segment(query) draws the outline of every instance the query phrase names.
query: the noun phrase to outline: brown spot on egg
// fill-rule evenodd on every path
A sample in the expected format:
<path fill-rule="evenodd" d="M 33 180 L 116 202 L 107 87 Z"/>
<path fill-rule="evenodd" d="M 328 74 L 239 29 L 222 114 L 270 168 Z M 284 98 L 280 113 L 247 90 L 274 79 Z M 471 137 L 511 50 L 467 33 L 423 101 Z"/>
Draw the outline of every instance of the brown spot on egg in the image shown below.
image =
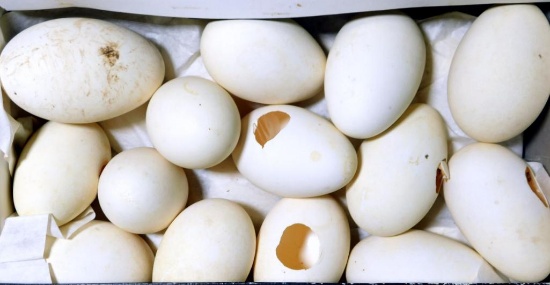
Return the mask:
<path fill-rule="evenodd" d="M 272 111 L 261 116 L 258 120 L 254 130 L 254 135 L 256 140 L 263 148 L 267 142 L 275 138 L 284 127 L 289 123 L 290 117 L 287 113 L 280 111 Z"/>
<path fill-rule="evenodd" d="M 531 189 L 543 204 L 546 208 L 549 208 L 549 204 L 547 199 L 540 186 L 536 180 L 535 176 L 533 172 L 529 166 L 527 166 L 525 170 L 526 181 Z"/>
<path fill-rule="evenodd" d="M 107 46 L 101 47 L 99 51 L 101 56 L 103 56 L 104 62 L 110 66 L 114 66 L 120 56 L 118 49 L 118 44 L 111 42 L 106 45 Z"/>

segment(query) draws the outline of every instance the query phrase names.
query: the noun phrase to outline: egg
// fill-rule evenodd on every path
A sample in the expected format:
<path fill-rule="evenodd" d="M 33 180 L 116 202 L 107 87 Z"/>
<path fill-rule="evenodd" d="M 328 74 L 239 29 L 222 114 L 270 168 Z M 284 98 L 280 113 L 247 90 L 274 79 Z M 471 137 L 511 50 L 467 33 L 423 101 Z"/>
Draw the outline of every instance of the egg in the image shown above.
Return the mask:
<path fill-rule="evenodd" d="M 48 236 L 45 255 L 46 260 L 50 267 L 53 283 L 111 283 L 122 282 L 126 283 L 137 282 L 151 282 L 152 269 L 154 258 L 153 253 L 145 241 L 137 235 L 129 233 L 105 221 L 94 220 L 85 225 L 69 239 L 56 239 Z"/>
<path fill-rule="evenodd" d="M 164 61 L 158 49 L 143 37 L 129 30 L 106 21 L 86 18 L 62 18 L 42 22 L 22 31 L 9 41 L 0 55 L 0 78 L 6 93 L 12 101 L 26 111 L 44 119 L 67 123 L 91 123 L 115 117 L 138 107 L 149 99 L 162 82 L 165 71 Z"/>
<path fill-rule="evenodd" d="M 165 232 L 156 254 L 153 269 L 153 282 L 244 282 L 252 267 L 256 246 L 256 237 L 254 227 L 250 218 L 244 209 L 236 203 L 225 199 L 214 198 L 202 200 L 188 207 L 178 215 Z"/>
<path fill-rule="evenodd" d="M 462 39 L 453 57 L 448 76 L 448 101 L 453 118 L 461 129 L 469 136 L 478 141 L 496 143 L 510 139 L 520 134 L 533 123 L 543 109 L 550 93 L 550 26 L 544 13 L 535 5 L 501 5 L 485 10 L 473 23 Z"/>
<path fill-rule="evenodd" d="M 416 103 L 411 105 L 397 122 L 391 127 L 380 135 L 363 141 L 360 146 L 358 153 L 360 166 L 355 177 L 347 186 L 346 197 L 348 208 L 353 219 L 359 227 L 374 235 L 389 236 L 400 234 L 408 230 L 418 223 L 428 212 L 436 200 L 446 172 L 447 146 L 447 133 L 445 124 L 438 112 L 427 104 Z"/>
<path fill-rule="evenodd" d="M 449 161 L 450 179 L 444 184 L 444 198 L 450 212 L 457 225 L 474 249 L 503 274 L 519 282 L 539 282 L 550 274 L 550 211 L 547 198 L 537 182 L 532 171 L 525 161 L 510 150 L 500 145 L 487 143 L 474 143 L 463 148 L 454 154 Z"/>
<path fill-rule="evenodd" d="M 238 203 L 249 214 L 257 232 L 259 231 L 261 224 L 270 210 L 281 198 L 281 197 L 263 190 L 250 182 L 238 171 L 231 157 L 211 168 L 190 170 L 189 181 L 189 205 L 197 202 L 203 199 L 216 198 L 223 198 Z"/>
<path fill-rule="evenodd" d="M 411 282 L 432 283 L 470 283 L 474 282 L 489 283 L 502 283 L 506 281 L 496 273 L 496 272 L 476 251 L 461 243 L 439 235 L 419 230 L 411 230 L 397 236 L 389 237 L 370 236 L 360 241 L 351 251 L 346 270 L 346 281 L 352 283 L 407 283 Z"/>
<path fill-rule="evenodd" d="M 141 147 L 121 152 L 112 158 L 103 170 L 99 178 L 98 189 L 98 198 L 101 209 L 107 218 L 115 225 L 129 232 L 140 234 L 159 232 L 167 227 L 183 209 L 187 201 L 188 195 L 188 184 L 186 175 L 183 169 L 171 163 L 159 154 L 154 148 Z"/>
<path fill-rule="evenodd" d="M 328 195 L 318 197 L 308 198 L 283 198 L 271 209 L 261 227 L 258 237 L 258 245 L 254 269 L 254 282 L 319 282 L 334 283 L 339 281 L 345 268 L 350 248 L 350 231 L 345 213 L 335 199 Z"/>
<path fill-rule="evenodd" d="M 326 55 L 320 46 L 306 30 L 292 20 L 225 20 L 213 21 L 207 24 L 201 37 L 200 46 L 200 51 L 205 67 L 214 80 L 234 95 L 246 100 L 266 104 L 286 104 L 305 100 L 314 96 L 322 90 L 326 60 Z"/>
<path fill-rule="evenodd" d="M 15 208 L 19 215 L 52 214 L 59 227 L 77 216 L 89 206 L 96 197 L 100 173 L 111 157 L 111 152 L 108 140 L 104 132 L 96 123 L 75 125 L 50 121 L 37 130 L 25 145 L 19 157 L 15 170 L 13 185 L 13 196 Z"/>
<path fill-rule="evenodd" d="M 326 66 L 324 91 L 331 120 L 338 129 L 348 136 L 360 139 L 369 138 L 381 133 L 396 121 L 403 113 L 412 101 L 420 85 L 426 61 L 426 47 L 423 36 L 417 24 L 408 16 L 395 12 L 384 12 L 367 14 L 353 19 L 347 23 L 339 30 L 329 53 Z"/>
<path fill-rule="evenodd" d="M 284 197 L 310 197 L 324 195 L 335 191 L 341 188 L 351 180 L 357 168 L 357 155 L 353 146 L 347 138 L 341 133 L 328 121 L 305 109 L 290 105 L 273 105 L 259 108 L 251 112 L 243 118 L 239 141 L 232 154 L 233 159 L 240 173 L 255 185 L 268 192 Z"/>
<path fill-rule="evenodd" d="M 195 76 L 187 76 L 174 79 L 162 85 L 155 93 L 151 99 L 147 108 L 146 117 L 147 132 L 153 145 L 166 159 L 179 166 L 186 168 L 206 168 L 216 165 L 228 157 L 233 150 L 239 138 L 241 124 L 239 112 L 235 103 L 229 94 L 215 82 Z"/>

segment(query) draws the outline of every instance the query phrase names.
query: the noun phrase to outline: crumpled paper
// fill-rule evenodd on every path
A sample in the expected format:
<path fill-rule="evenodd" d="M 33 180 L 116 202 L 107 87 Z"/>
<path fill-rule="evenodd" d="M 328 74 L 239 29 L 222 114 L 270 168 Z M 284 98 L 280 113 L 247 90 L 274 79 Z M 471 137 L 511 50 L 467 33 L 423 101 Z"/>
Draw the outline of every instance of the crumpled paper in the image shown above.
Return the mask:
<path fill-rule="evenodd" d="M 60 227 L 56 224 L 55 220 L 51 214 L 47 214 L 23 216 L 18 216 L 15 214 L 6 219 L 0 238 L 0 283 L 52 283 L 48 264 L 45 256 L 47 236 L 58 238 L 68 239 L 83 226 L 95 218 L 95 213 L 91 206 L 70 222 Z"/>

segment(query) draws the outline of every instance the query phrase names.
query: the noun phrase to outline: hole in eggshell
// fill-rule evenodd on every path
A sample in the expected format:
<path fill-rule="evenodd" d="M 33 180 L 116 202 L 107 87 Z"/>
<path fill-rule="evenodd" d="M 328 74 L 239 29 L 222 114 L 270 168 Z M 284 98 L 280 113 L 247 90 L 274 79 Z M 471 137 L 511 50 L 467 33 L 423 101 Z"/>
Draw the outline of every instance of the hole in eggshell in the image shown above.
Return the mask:
<path fill-rule="evenodd" d="M 279 111 L 272 111 L 261 116 L 258 120 L 254 130 L 254 135 L 256 140 L 263 148 L 266 143 L 271 140 L 286 126 L 290 119 L 290 116 L 286 113 Z"/>
<path fill-rule="evenodd" d="M 525 174 L 526 178 L 528 184 L 531 189 L 547 209 L 549 207 L 549 203 L 536 179 L 534 174 L 530 167 L 528 165 L 525 170 Z"/>
<path fill-rule="evenodd" d="M 288 268 L 296 270 L 300 270 L 309 269 L 317 263 L 320 255 L 320 242 L 318 236 L 307 226 L 303 224 L 293 224 L 285 229 L 281 237 L 279 244 L 276 249 L 276 253 L 277 257 L 282 264 Z"/>

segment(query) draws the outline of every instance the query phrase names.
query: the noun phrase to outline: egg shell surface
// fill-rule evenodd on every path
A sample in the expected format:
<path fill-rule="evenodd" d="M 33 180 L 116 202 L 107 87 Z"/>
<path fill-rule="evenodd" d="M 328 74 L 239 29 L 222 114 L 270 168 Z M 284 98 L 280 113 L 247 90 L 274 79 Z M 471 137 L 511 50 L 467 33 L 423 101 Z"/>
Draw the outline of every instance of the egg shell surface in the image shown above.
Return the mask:
<path fill-rule="evenodd" d="M 50 121 L 37 130 L 25 145 L 19 157 L 15 170 L 13 185 L 13 196 L 15 208 L 19 215 L 52 214 L 59 226 L 63 225 L 77 216 L 89 206 L 96 197 L 100 173 L 111 157 L 111 151 L 107 137 L 97 123 L 73 125 Z"/>
<path fill-rule="evenodd" d="M 122 152 L 113 157 L 105 167 L 100 175 L 98 187 L 98 198 L 102 211 L 111 222 L 126 231 L 138 234 L 154 233 L 165 229 L 183 209 L 187 201 L 188 195 L 188 183 L 186 175 L 183 169 L 171 163 L 159 154 L 154 148 L 140 147 Z"/>
<path fill-rule="evenodd" d="M 147 108 L 146 117 L 147 132 L 155 148 L 167 159 L 178 166 L 195 169 L 211 167 L 221 162 L 231 154 L 239 138 L 241 125 L 239 112 L 235 103 L 229 94 L 221 87 L 213 81 L 193 76 L 187 76 L 174 79 L 162 85 L 155 93 L 151 99 Z"/>
<path fill-rule="evenodd" d="M 246 100 L 267 104 L 286 104 L 300 101 L 313 97 L 322 90 L 326 60 L 326 55 L 320 46 L 306 30 L 292 20 L 250 20 L 227 20 L 213 21 L 207 24 L 201 37 L 200 51 L 205 66 L 212 78 L 232 94 Z"/>
<path fill-rule="evenodd" d="M 244 209 L 236 203 L 224 199 L 215 198 L 202 200 L 188 207 L 173 221 L 164 234 L 156 254 L 153 270 L 153 282 L 244 282 L 252 267 L 256 245 L 256 237 L 254 227 L 250 218 Z"/>
<path fill-rule="evenodd" d="M 423 36 L 418 26 L 410 17 L 400 13 L 389 12 L 369 14 L 352 20 L 345 24 L 337 34 L 328 56 L 325 75 L 325 83 L 324 87 L 328 110 L 332 121 L 337 128 L 350 137 L 362 139 L 372 137 L 382 132 L 395 122 L 403 113 L 412 101 L 420 85 L 426 61 L 426 47 Z"/>
<path fill-rule="evenodd" d="M 478 141 L 496 143 L 510 139 L 518 135 L 531 125 L 542 111 L 550 93 L 550 26 L 546 17 L 539 8 L 533 5 L 501 5 L 486 10 L 475 20 L 461 41 L 453 57 L 448 76 L 448 102 L 454 120 L 465 133 Z"/>
<path fill-rule="evenodd" d="M 290 105 L 272 105 L 255 109 L 243 118 L 239 141 L 232 154 L 233 159 L 239 171 L 252 183 L 264 190 L 283 197 L 312 197 L 331 193 L 341 188 L 351 180 L 357 168 L 357 155 L 351 142 L 328 121 L 305 109 Z"/>
<path fill-rule="evenodd" d="M 151 282 L 152 270 L 154 258 L 153 253 L 145 241 L 137 235 L 129 233 L 106 221 L 93 220 L 80 229 L 69 239 L 56 239 L 48 236 L 45 255 L 46 259 L 50 266 L 53 283 L 101 283 L 130 282 Z"/>
<path fill-rule="evenodd" d="M 374 235 L 385 236 L 397 235 L 408 230 L 418 223 L 429 211 L 438 196 L 437 182 L 442 183 L 441 178 L 438 174 L 439 165 L 447 160 L 447 133 L 445 125 L 439 113 L 427 104 L 416 103 L 411 105 L 397 122 L 391 127 L 380 135 L 363 141 L 358 152 L 360 166 L 354 179 L 347 185 L 346 198 L 349 211 L 353 219 L 359 227 Z"/>
<path fill-rule="evenodd" d="M 487 143 L 474 143 L 463 148 L 454 154 L 449 161 L 450 178 L 444 185 L 444 198 L 450 212 L 457 225 L 475 250 L 497 269 L 510 278 L 519 282 L 538 282 L 550 275 L 550 212 L 545 195 L 536 189 L 540 190 L 535 178 L 525 161 L 508 149 L 500 145 Z"/>
<path fill-rule="evenodd" d="M 336 200 L 329 195 L 310 198 L 283 198 L 271 209 L 263 223 L 258 236 L 258 245 L 254 269 L 254 282 L 322 282 L 333 283 L 339 281 L 344 271 L 350 250 L 350 231 L 345 213 Z"/>
<path fill-rule="evenodd" d="M 42 22 L 22 31 L 9 41 L 0 55 L 0 78 L 6 93 L 14 103 L 30 113 L 44 119 L 67 123 L 87 123 L 96 122 L 112 118 L 136 108 L 148 100 L 160 85 L 164 77 L 165 69 L 163 58 L 157 48 L 143 37 L 129 30 L 106 21 L 86 18 L 62 18 Z"/>
<path fill-rule="evenodd" d="M 461 243 L 439 235 L 419 230 L 410 230 L 400 235 L 389 237 L 370 236 L 360 241 L 351 251 L 346 270 L 346 281 L 352 283 L 406 283 L 411 282 L 434 283 L 469 283 L 476 282 L 499 283 L 505 282 L 484 259 L 473 249 Z M 484 274 L 483 279 L 478 279 L 482 269 L 490 274 Z"/>

